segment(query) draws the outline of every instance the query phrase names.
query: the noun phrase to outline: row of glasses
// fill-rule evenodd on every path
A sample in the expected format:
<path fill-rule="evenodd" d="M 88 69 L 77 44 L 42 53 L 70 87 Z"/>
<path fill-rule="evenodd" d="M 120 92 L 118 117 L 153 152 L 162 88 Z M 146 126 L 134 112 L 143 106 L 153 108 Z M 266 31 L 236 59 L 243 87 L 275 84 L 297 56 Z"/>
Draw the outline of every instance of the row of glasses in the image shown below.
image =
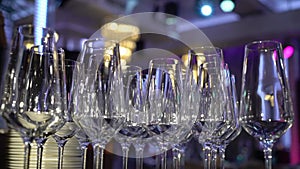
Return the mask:
<path fill-rule="evenodd" d="M 118 100 L 125 112 L 125 123 L 115 137 L 122 145 L 124 152 L 124 160 L 123 169 L 127 166 L 127 161 L 129 142 L 139 142 L 145 145 L 144 140 L 140 137 L 153 137 L 152 141 L 157 142 L 163 154 L 161 160 L 162 168 L 166 168 L 166 150 L 180 142 L 190 134 L 191 125 L 196 117 L 194 114 L 198 114 L 195 104 L 188 105 L 184 103 L 200 103 L 205 106 L 200 108 L 204 111 L 208 103 L 217 103 L 226 100 L 225 96 L 221 96 L 224 90 L 224 86 L 219 83 L 222 79 L 221 75 L 221 59 L 216 57 L 208 58 L 204 65 L 205 56 L 201 56 L 200 59 L 194 58 L 198 61 L 202 60 L 201 67 L 197 63 L 191 66 L 194 70 L 187 74 L 183 82 L 182 65 L 179 60 L 169 59 L 154 59 L 150 61 L 147 77 L 144 85 L 135 85 L 134 90 L 130 89 L 130 93 L 135 93 L 134 97 L 127 95 L 128 86 L 128 82 L 124 83 L 125 89 L 117 88 L 124 93 L 120 96 L 124 96 L 125 100 Z M 212 109 L 207 117 L 210 122 L 204 126 L 211 127 L 215 127 L 218 125 L 211 120 L 218 119 L 215 117 L 222 118 L 223 113 L 220 115 L 224 108 L 211 105 L 207 106 Z M 101 57 L 93 57 L 98 59 L 88 63 L 89 66 L 96 63 L 96 65 L 91 71 L 98 70 L 101 65 L 105 65 L 112 66 L 106 61 L 99 61 Z M 141 121 L 137 127 L 138 122 L 134 119 L 137 118 L 142 119 L 147 113 L 147 119 Z M 195 83 L 193 77 L 196 70 L 199 73 L 196 79 L 200 81 Z M 128 100 L 131 105 L 128 107 L 135 107 L 130 111 L 126 106 Z M 213 95 L 208 91 L 202 89 L 207 87 L 207 90 L 215 89 Z M 133 109 L 135 113 L 134 118 L 130 115 Z M 120 75 L 122 83 L 127 80 Z M 211 48 L 211 53 L 216 52 L 215 48 Z M 143 87 L 147 89 L 137 89 L 136 86 Z M 104 103 L 110 97 L 102 99 Z M 91 126 L 82 126 L 83 130 L 87 128 Z M 208 77 L 208 72 L 215 76 Z M 201 94 L 194 92 L 196 90 L 201 91 Z M 117 130 L 112 130 L 111 137 L 115 132 Z M 211 80 L 216 80 L 212 86 Z M 211 101 L 212 96 L 217 100 Z M 132 92 L 144 90 L 146 92 Z M 93 47 L 92 53 L 97 50 Z M 84 114 L 91 112 L 88 109 Z M 98 136 L 105 137 L 104 133 Z M 192 92 L 195 96 L 190 96 Z M 141 71 L 139 67 L 137 72 Z M 197 85 L 191 85 L 192 82 Z M 84 100 L 90 100 L 85 97 Z M 82 103 L 83 107 L 87 105 Z M 139 80 L 135 81 L 140 84 Z M 208 98 L 202 97 L 207 95 Z M 89 134 L 93 137 L 93 134 Z"/>
<path fill-rule="evenodd" d="M 152 141 L 156 141 L 163 152 L 169 148 L 181 142 L 190 133 L 191 123 L 195 118 L 194 132 L 209 154 L 213 148 L 218 147 L 220 153 L 224 151 L 223 147 L 238 135 L 241 129 L 229 123 L 235 121 L 237 125 L 239 121 L 235 119 L 239 116 L 246 131 L 255 136 L 259 135 L 265 146 L 266 166 L 270 167 L 270 149 L 277 139 L 291 126 L 293 119 L 293 114 L 287 78 L 282 53 L 281 44 L 274 41 L 260 41 L 246 45 L 242 89 L 240 115 L 236 115 L 236 101 L 231 101 L 233 97 L 233 88 L 229 91 L 226 77 L 223 72 L 224 68 L 223 57 L 218 48 L 209 47 L 209 51 L 195 52 L 196 48 L 190 51 L 190 63 L 187 68 L 186 75 L 183 79 L 182 66 L 179 60 L 169 59 L 155 59 L 150 62 L 148 77 L 145 84 L 139 86 L 147 86 L 141 92 L 129 97 L 128 84 L 132 84 L 129 88 L 137 89 L 137 85 L 126 82 L 126 72 L 121 70 L 119 52 L 117 43 L 108 50 L 104 40 L 93 40 L 86 43 L 86 50 L 90 57 L 84 57 L 86 66 L 82 71 L 76 71 L 80 76 L 79 80 L 71 80 L 77 88 L 72 97 L 77 101 L 73 109 L 73 116 L 85 137 L 85 144 L 92 140 L 95 152 L 95 168 L 103 166 L 102 156 L 104 147 L 109 140 L 121 132 L 124 124 L 131 127 L 138 123 L 144 125 L 135 132 L 139 134 L 122 140 L 142 143 L 140 145 L 145 145 L 141 138 L 153 137 Z M 27 144 L 33 139 L 40 145 L 39 154 L 41 158 L 42 146 L 47 138 L 61 128 L 68 117 L 68 104 L 64 104 L 69 94 L 64 95 L 64 86 L 59 67 L 59 55 L 54 44 L 54 31 L 45 30 L 47 36 L 41 39 L 42 46 L 32 48 L 32 55 L 25 55 L 18 59 L 13 57 L 9 69 L 5 87 L 5 93 L 2 99 L 2 115 L 8 120 L 10 125 L 19 131 Z M 265 125 L 257 125 L 261 127 L 276 121 L 276 125 L 264 133 L 259 134 L 259 130 L 255 132 L 251 124 L 259 120 Z M 12 50 L 20 54 L 27 41 L 21 35 L 16 41 L 17 50 Z M 267 132 L 274 129 L 279 133 L 274 136 L 269 137 Z M 208 161 L 213 159 L 206 159 L 205 167 L 210 168 L 216 166 Z M 249 116 L 248 112 L 253 113 L 254 108 L 247 109 L 253 105 L 260 113 Z M 162 168 L 166 167 L 165 152 L 162 157 Z M 96 43 L 102 44 L 101 48 L 93 48 Z M 275 115 L 261 115 L 268 112 L 267 110 Z M 41 86 L 40 94 L 34 90 Z M 248 72 L 257 73 L 253 78 Z M 28 166 L 28 158 L 25 158 L 25 166 Z M 34 56 L 39 57 L 44 59 L 34 59 Z M 39 69 L 39 74 L 32 71 Z M 279 129 L 277 124 L 284 124 Z M 134 118 L 143 119 L 136 122 Z M 41 166 L 41 160 L 38 160 L 38 165 Z M 52 70 L 48 70 L 44 66 L 48 66 Z M 48 104 L 47 97 L 51 98 Z M 136 114 L 133 119 L 131 114 Z M 31 57 L 25 60 L 25 56 Z M 29 88 L 35 85 L 35 88 Z M 259 104 L 256 100 L 260 100 Z M 51 110 L 53 106 L 55 110 Z"/>
<path fill-rule="evenodd" d="M 34 44 L 35 39 L 34 32 L 35 29 L 39 29 L 43 34 L 44 38 L 49 32 L 50 37 L 54 34 L 50 34 L 50 30 L 41 28 L 34 28 L 33 25 L 23 25 L 18 27 L 14 33 L 14 35 L 10 52 L 8 67 L 5 73 L 5 77 L 3 87 L 3 92 L 1 100 L 1 115 L 5 118 L 8 123 L 9 127 L 17 130 L 20 134 L 23 140 L 24 144 L 24 168 L 29 168 L 29 161 L 31 146 L 31 142 L 33 141 L 33 137 L 31 131 L 26 129 L 26 126 L 24 126 L 18 122 L 18 111 L 20 91 L 20 86 L 24 86 L 25 83 L 23 79 L 25 79 L 25 70 L 28 65 L 28 61 L 30 57 L 30 49 Z M 41 44 L 42 39 L 40 39 Z"/>
<path fill-rule="evenodd" d="M 3 96 L 1 99 L 1 114 L 7 121 L 10 127 L 18 131 L 22 137 L 25 145 L 24 168 L 29 168 L 29 159 L 31 143 L 34 139 L 38 146 L 38 153 L 37 168 L 41 168 L 42 160 L 42 155 L 43 145 L 49 136 L 55 132 L 64 122 L 62 117 L 63 103 L 59 84 L 61 79 L 57 68 L 58 62 L 58 54 L 56 48 L 57 35 L 54 30 L 47 28 L 34 27 L 33 25 L 23 25 L 18 27 L 17 32 L 14 36 L 12 48 L 10 53 L 9 64 L 5 77 Z"/>
<path fill-rule="evenodd" d="M 79 59 L 87 61 L 85 70 L 80 72 L 88 74 L 82 79 L 85 87 L 80 87 L 76 99 L 80 102 L 78 108 L 75 112 L 74 119 L 85 132 L 93 143 L 95 156 L 95 168 L 99 168 L 103 167 L 103 162 L 97 163 L 98 155 L 99 152 L 101 160 L 105 146 L 110 139 L 114 136 L 121 144 L 124 151 L 124 169 L 127 165 L 126 163 L 128 156 L 128 142 L 133 142 L 137 149 L 138 159 L 142 159 L 142 148 L 149 139 L 147 137 L 154 137 L 163 153 L 174 143 L 179 143 L 178 138 L 182 138 L 182 136 L 190 126 L 188 120 L 192 119 L 189 114 L 184 112 L 183 103 L 187 95 L 182 95 L 183 86 L 181 70 L 182 68 L 179 60 L 169 59 L 165 59 L 151 60 L 146 80 L 141 80 L 141 68 L 132 66 L 130 68 L 136 69 L 133 73 L 129 71 L 129 67 L 125 67 L 119 66 L 118 50 L 106 48 L 102 39 L 94 39 L 86 41 L 84 49 L 81 54 L 85 56 Z M 166 167 L 165 156 L 162 157 L 162 166 Z M 142 168 L 142 161 L 138 166 Z M 100 146 L 100 152 L 96 149 Z"/>
<path fill-rule="evenodd" d="M 221 168 L 224 168 L 225 149 L 228 144 L 240 134 L 241 130 L 241 126 L 252 136 L 258 138 L 264 147 L 265 161 L 265 168 L 272 168 L 272 147 L 276 142 L 291 126 L 293 122 L 293 108 L 284 58 L 282 51 L 282 47 L 280 42 L 268 40 L 251 42 L 245 46 L 245 52 L 242 79 L 242 86 L 240 104 L 240 109 L 237 108 L 238 102 L 236 98 L 236 94 L 234 82 L 234 78 L 227 69 L 226 67 L 223 68 L 222 59 L 218 62 L 212 63 L 221 63 L 220 68 L 227 71 L 227 76 L 220 77 L 227 83 L 218 89 L 226 93 L 225 97 L 218 101 L 214 106 L 214 114 L 207 116 L 200 116 L 201 118 L 206 117 L 213 116 L 213 121 L 219 118 L 213 115 L 217 112 L 231 112 L 233 122 L 230 128 L 222 128 L 218 125 L 206 125 L 205 122 L 197 120 L 194 128 L 201 144 L 204 142 L 205 161 L 204 168 L 216 168 L 216 164 L 212 158 L 216 152 L 213 147 L 217 145 L 221 161 Z M 200 113 L 202 109 L 207 113 L 211 111 L 209 105 L 213 101 L 209 93 L 204 92 L 200 99 L 200 103 L 204 103 L 200 108 Z M 198 53 L 204 57 L 198 57 L 198 61 L 203 62 L 208 58 L 203 51 Z M 201 73 L 195 73 L 195 75 L 202 74 L 201 80 L 206 78 L 205 74 Z M 212 131 L 214 127 L 219 132 L 207 132 Z M 190 55 L 193 60 L 194 49 Z M 224 105 L 218 108 L 217 106 L 222 104 L 223 99 Z M 199 68 L 206 70 L 205 66 Z M 208 74 L 212 72 L 207 68 Z M 228 114 L 222 117 L 230 117 Z M 212 127 L 209 131 L 206 127 Z M 214 141 L 212 143 L 206 141 L 208 140 Z M 213 80 L 211 77 L 209 83 Z M 206 90 L 199 90 L 202 92 Z"/>
<path fill-rule="evenodd" d="M 57 56 L 51 55 L 53 54 L 44 50 L 44 45 L 40 46 L 36 46 L 31 48 L 32 52 L 28 69 L 26 71 L 26 81 L 25 86 L 21 91 L 20 107 L 18 116 L 18 120 L 21 124 L 34 133 L 33 136 L 38 147 L 38 153 L 37 168 L 42 168 L 42 163 L 43 147 L 48 138 L 61 128 L 65 122 L 64 115 L 64 100 L 63 100 L 61 84 L 62 78 L 60 72 L 59 72 Z"/>
<path fill-rule="evenodd" d="M 1 115 L 6 119 L 10 126 L 21 134 L 25 145 L 24 162 L 24 168 L 29 168 L 30 158 L 29 160 L 31 143 L 34 139 L 38 145 L 38 153 L 37 168 L 42 168 L 42 163 L 43 145 L 50 136 L 54 137 L 58 144 L 59 149 L 58 168 L 62 168 L 63 164 L 62 162 L 63 148 L 67 140 L 75 134 L 78 129 L 74 124 L 70 113 L 72 112 L 70 104 L 72 101 L 70 100 L 73 86 L 72 74 L 74 69 L 80 70 L 77 61 L 65 59 L 65 54 L 63 49 L 57 49 L 56 44 L 58 36 L 54 30 L 47 28 L 34 27 L 33 25 L 22 25 L 18 27 L 10 54 L 10 60 L 4 84 L 4 94 L 1 100 Z M 42 34 L 36 34 L 37 31 Z"/>

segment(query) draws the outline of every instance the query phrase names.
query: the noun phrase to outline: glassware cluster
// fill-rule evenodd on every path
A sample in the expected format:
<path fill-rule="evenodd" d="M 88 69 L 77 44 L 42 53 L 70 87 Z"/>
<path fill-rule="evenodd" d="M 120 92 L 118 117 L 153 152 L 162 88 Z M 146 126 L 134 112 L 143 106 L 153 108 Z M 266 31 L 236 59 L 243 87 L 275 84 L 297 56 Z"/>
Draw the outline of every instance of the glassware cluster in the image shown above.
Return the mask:
<path fill-rule="evenodd" d="M 10 54 L 10 62 L 6 73 L 3 94 L 1 101 L 1 114 L 7 121 L 10 127 L 20 133 L 24 142 L 24 168 L 29 168 L 29 157 L 31 144 L 34 140 L 38 146 L 37 168 L 42 168 L 43 145 L 51 135 L 56 141 L 59 149 L 58 160 L 58 168 L 63 168 L 63 154 L 64 146 L 71 137 L 76 137 L 82 149 L 82 168 L 86 168 L 86 155 L 87 145 L 92 144 L 94 153 L 93 168 L 102 169 L 105 147 L 113 138 L 121 145 L 123 157 L 123 169 L 127 169 L 130 145 L 136 149 L 136 165 L 138 169 L 143 169 L 143 157 L 147 156 L 144 151 L 146 146 L 156 146 L 157 151 L 152 154 L 158 156 L 160 169 L 167 169 L 167 151 L 172 149 L 173 155 L 173 161 L 172 168 L 178 169 L 184 168 L 184 145 L 193 137 L 197 139 L 204 149 L 204 169 L 224 168 L 226 146 L 240 134 L 242 128 L 251 135 L 259 140 L 264 146 L 265 161 L 266 168 L 270 169 L 272 165 L 272 145 L 292 126 L 293 118 L 293 112 L 288 79 L 286 73 L 281 44 L 275 41 L 259 41 L 250 43 L 245 46 L 245 51 L 243 68 L 241 97 L 239 102 L 235 84 L 235 78 L 224 61 L 222 49 L 211 46 L 199 46 L 188 51 L 188 60 L 185 65 L 179 60 L 171 58 L 159 58 L 150 60 L 148 69 L 144 70 L 136 65 L 121 65 L 120 58 L 119 45 L 117 41 L 107 41 L 103 39 L 90 39 L 85 42 L 77 60 L 69 60 L 65 58 L 64 50 L 56 46 L 57 33 L 53 30 L 47 28 L 36 28 L 31 25 L 24 25 L 19 27 L 15 36 Z M 33 34 L 37 29 L 41 30 L 42 34 L 39 38 Z"/>

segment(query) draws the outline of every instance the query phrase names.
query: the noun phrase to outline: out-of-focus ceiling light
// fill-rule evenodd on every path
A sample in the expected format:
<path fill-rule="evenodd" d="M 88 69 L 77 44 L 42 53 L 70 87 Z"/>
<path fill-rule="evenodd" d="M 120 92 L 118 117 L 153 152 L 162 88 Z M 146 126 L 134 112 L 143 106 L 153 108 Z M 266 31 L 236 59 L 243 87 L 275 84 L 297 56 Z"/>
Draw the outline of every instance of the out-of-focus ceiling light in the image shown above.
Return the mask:
<path fill-rule="evenodd" d="M 207 4 L 202 6 L 201 7 L 201 14 L 205 16 L 210 16 L 212 14 L 212 10 L 213 11 L 211 6 Z"/>
<path fill-rule="evenodd" d="M 130 61 L 132 53 L 135 50 L 136 46 L 136 42 L 139 38 L 140 30 L 137 26 L 129 24 L 119 23 L 113 22 L 109 22 L 102 27 L 101 34 L 105 39 L 110 40 L 116 40 L 120 42 L 120 48 L 121 64 L 123 65 Z"/>
<path fill-rule="evenodd" d="M 224 12 L 232 12 L 234 10 L 235 6 L 235 2 L 232 0 L 221 0 L 220 5 L 221 10 Z"/>
<path fill-rule="evenodd" d="M 208 16 L 212 15 L 213 11 L 213 5 L 210 1 L 206 0 L 198 0 L 196 4 L 196 9 L 199 14 L 203 16 Z"/>

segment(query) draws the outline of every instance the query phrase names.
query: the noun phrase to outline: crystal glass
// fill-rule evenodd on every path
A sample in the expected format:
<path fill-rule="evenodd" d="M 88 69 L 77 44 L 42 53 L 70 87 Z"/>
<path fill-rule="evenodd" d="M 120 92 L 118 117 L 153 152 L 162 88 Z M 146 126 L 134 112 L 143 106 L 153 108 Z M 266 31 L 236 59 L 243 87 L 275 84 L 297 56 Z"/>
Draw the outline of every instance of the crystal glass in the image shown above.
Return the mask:
<path fill-rule="evenodd" d="M 183 140 L 182 136 L 187 134 L 190 130 L 192 126 L 191 121 L 192 119 L 189 112 L 185 107 L 187 104 L 187 99 L 184 97 L 187 96 L 183 91 L 182 70 L 182 65 L 180 61 L 175 59 L 167 58 L 169 59 L 163 58 L 165 59 L 155 59 L 151 60 L 149 64 L 148 81 L 148 93 L 147 97 L 148 111 L 148 127 L 159 146 L 162 152 L 161 163 L 161 168 L 166 169 L 166 162 L 167 150 L 171 147 Z"/>
<path fill-rule="evenodd" d="M 58 63 L 57 56 L 55 56 L 55 53 L 47 52 L 44 44 L 39 46 L 35 46 L 31 48 L 30 62 L 25 74 L 25 85 L 21 91 L 20 105 L 18 115 L 18 122 L 20 123 L 28 129 L 32 131 L 34 139 L 37 144 L 38 148 L 37 168 L 41 168 L 42 162 L 43 146 L 47 140 L 49 136 L 53 135 L 57 131 L 62 127 L 65 122 L 64 115 L 64 105 L 63 98 L 61 92 L 61 76 L 58 69 Z"/>
<path fill-rule="evenodd" d="M 114 136 L 120 129 L 124 119 L 124 102 L 123 93 L 122 81 L 121 80 L 120 59 L 118 51 L 118 44 L 114 44 L 114 46 L 103 48 L 101 40 L 96 39 L 94 40 L 88 40 L 85 45 L 88 49 L 84 55 L 88 62 L 85 66 L 85 73 L 83 85 L 79 87 L 78 97 L 80 106 L 77 106 L 79 110 L 74 113 L 73 118 L 76 122 L 86 134 L 92 142 L 94 150 L 94 168 L 103 168 L 103 155 L 105 146 Z M 101 45 L 97 47 L 98 44 Z"/>
<path fill-rule="evenodd" d="M 66 59 L 64 59 L 64 53 L 63 49 L 60 49 L 58 53 L 61 55 L 61 62 L 59 65 L 59 71 L 63 80 L 61 81 L 62 83 L 61 87 L 62 91 L 62 94 L 65 102 L 64 106 L 65 116 L 65 124 L 54 134 L 51 136 L 54 138 L 58 145 L 58 168 L 63 168 L 63 159 L 64 147 L 68 140 L 73 137 L 78 130 L 79 128 L 75 123 L 71 115 L 71 110 L 70 105 L 72 92 L 73 80 L 72 81 L 73 73 L 74 71 L 78 72 L 80 71 L 80 67 L 79 63 L 74 60 Z M 75 79 L 74 82 L 76 82 Z"/>
<path fill-rule="evenodd" d="M 195 135 L 198 139 L 200 144 L 202 144 L 204 151 L 204 168 L 214 168 L 214 166 L 211 166 L 212 155 L 211 153 L 213 152 L 212 139 L 219 135 L 226 132 L 226 121 L 228 122 L 231 116 L 225 115 L 226 111 L 225 112 L 226 99 L 224 77 L 223 71 L 224 67 L 222 49 L 216 47 L 210 46 L 204 46 L 189 50 L 189 55 L 188 70 L 186 76 L 187 82 L 191 88 L 191 95 L 193 102 L 195 106 L 191 111 L 195 111 L 197 114 L 196 120 L 193 127 Z"/>
<path fill-rule="evenodd" d="M 287 73 L 283 56 L 282 46 L 280 42 L 269 40 L 265 40 L 259 41 L 252 42 L 246 45 L 243 65 L 242 84 L 240 104 L 240 116 L 243 127 L 247 133 L 258 139 L 263 146 L 265 162 L 265 168 L 270 169 L 272 168 L 272 148 L 274 144 L 292 125 L 294 116 L 293 108 Z"/>
<path fill-rule="evenodd" d="M 74 123 L 76 124 L 76 129 L 75 136 L 74 136 L 77 140 L 80 146 L 82 153 L 81 155 L 82 159 L 81 158 L 82 169 L 85 169 L 87 166 L 87 153 L 88 147 L 91 142 L 91 141 L 76 119 L 83 111 L 83 107 L 84 109 L 86 105 L 87 106 L 85 101 L 82 101 L 86 98 L 84 93 L 86 77 L 85 72 L 86 71 L 85 66 L 83 63 L 76 61 L 72 73 L 72 79 L 70 91 L 70 96 L 69 94 L 70 99 L 68 102 L 68 110 Z"/>
<path fill-rule="evenodd" d="M 143 112 L 142 89 L 142 71 L 141 67 L 136 66 L 132 65 L 124 65 L 126 66 L 121 66 L 123 87 L 124 93 L 123 91 L 124 97 L 124 105 L 125 121 L 120 131 L 114 137 L 121 145 L 123 153 L 123 169 L 127 169 L 128 152 L 132 141 L 136 138 L 138 139 L 141 135 L 143 135 L 145 131 L 144 123 L 146 117 L 145 112 Z M 140 156 L 136 158 L 141 158 Z"/>
<path fill-rule="evenodd" d="M 25 85 L 25 75 L 29 65 L 30 57 L 30 51 L 31 47 L 37 43 L 42 44 L 52 44 L 47 46 L 49 47 L 54 44 L 57 40 L 57 35 L 54 30 L 47 28 L 34 27 L 33 25 L 20 25 L 17 29 L 14 35 L 10 52 L 10 56 L 8 66 L 6 70 L 4 82 L 3 87 L 1 102 L 1 113 L 8 123 L 9 127 L 19 132 L 23 140 L 25 146 L 24 149 L 24 168 L 29 168 L 29 161 L 31 146 L 31 142 L 33 141 L 34 135 L 33 131 L 25 125 L 20 122 L 19 118 L 19 114 L 20 90 L 22 90 Z M 34 32 L 39 32 L 40 34 L 39 39 Z"/>
<path fill-rule="evenodd" d="M 225 151 L 228 144 L 232 141 L 239 135 L 241 131 L 241 127 L 239 119 L 238 106 L 237 96 L 235 82 L 235 76 L 231 74 L 228 68 L 228 65 L 225 65 L 225 71 L 226 75 L 225 78 L 227 92 L 226 105 L 226 110 L 228 115 L 232 115 L 232 118 L 228 118 L 227 125 L 227 131 L 218 136 L 214 141 L 215 147 L 216 147 L 216 151 L 218 150 L 219 159 L 220 163 L 219 165 L 221 169 L 225 169 L 224 161 L 225 163 Z M 215 163 L 217 160 L 217 153 L 215 156 Z"/>

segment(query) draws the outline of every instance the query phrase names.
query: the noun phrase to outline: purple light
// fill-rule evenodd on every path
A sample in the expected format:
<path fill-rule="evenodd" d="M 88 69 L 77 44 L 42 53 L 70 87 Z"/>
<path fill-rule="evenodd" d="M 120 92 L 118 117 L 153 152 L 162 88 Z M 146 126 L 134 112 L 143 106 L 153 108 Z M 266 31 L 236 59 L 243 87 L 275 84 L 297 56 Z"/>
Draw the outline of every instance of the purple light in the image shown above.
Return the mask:
<path fill-rule="evenodd" d="M 283 51 L 284 55 L 284 58 L 287 59 L 293 56 L 295 48 L 294 50 L 294 47 L 290 46 L 286 46 Z"/>

